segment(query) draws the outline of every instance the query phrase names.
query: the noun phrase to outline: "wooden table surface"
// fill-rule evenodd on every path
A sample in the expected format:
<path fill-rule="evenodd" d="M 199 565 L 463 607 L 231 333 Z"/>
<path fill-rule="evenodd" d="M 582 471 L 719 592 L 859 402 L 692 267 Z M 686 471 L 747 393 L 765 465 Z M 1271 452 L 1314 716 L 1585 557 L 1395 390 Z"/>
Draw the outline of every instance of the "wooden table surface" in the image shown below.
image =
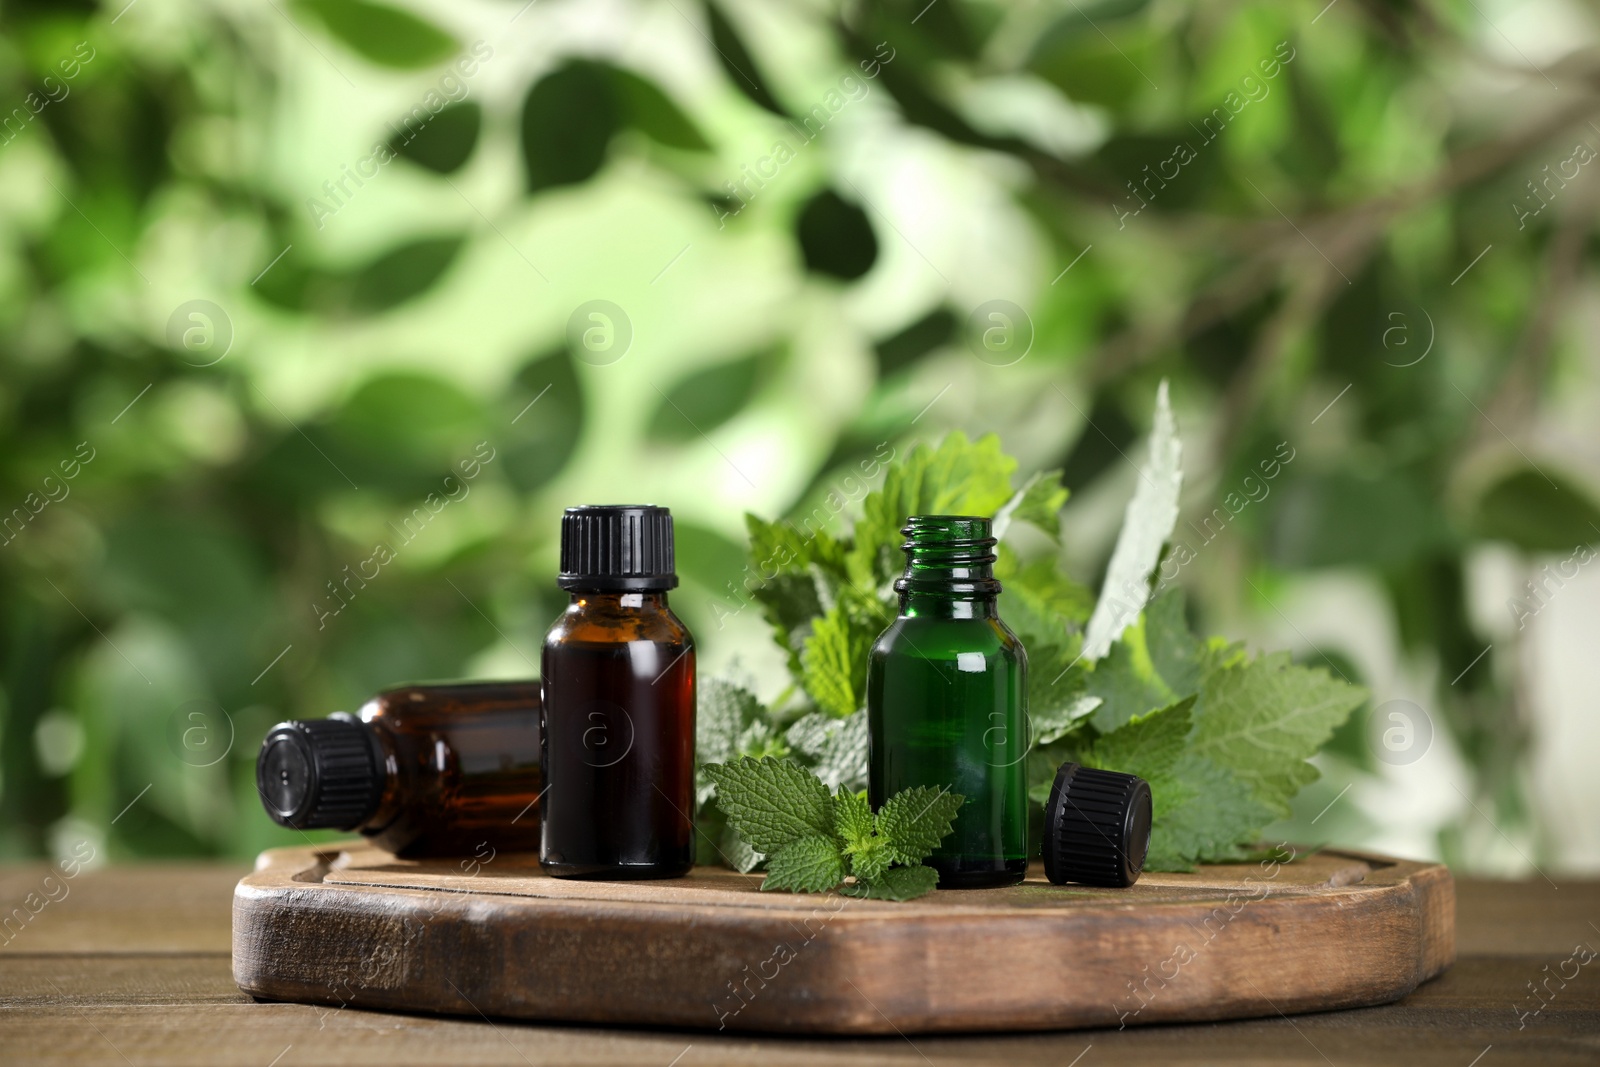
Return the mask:
<path fill-rule="evenodd" d="M 1507 1063 L 1597 1065 L 1600 1056 L 1600 881 L 1458 882 L 1458 962 L 1445 975 L 1390 1006 L 1242 1022 L 1018 1035 L 851 1039 L 762 1038 L 657 1030 L 615 1030 L 440 1018 L 254 1001 L 236 989 L 229 970 L 232 887 L 245 870 L 225 865 L 112 867 L 45 886 L 48 867 L 0 867 L 0 921 L 30 900 L 37 913 L 0 933 L 0 1064 L 96 1063 L 122 1067 L 189 1063 L 281 1067 L 315 1064 L 510 1064 L 623 1064 L 650 1067 L 698 1067 L 709 1064 L 986 1064 L 1096 1067 L 1103 1064 L 1384 1064 L 1496 1067 Z"/>

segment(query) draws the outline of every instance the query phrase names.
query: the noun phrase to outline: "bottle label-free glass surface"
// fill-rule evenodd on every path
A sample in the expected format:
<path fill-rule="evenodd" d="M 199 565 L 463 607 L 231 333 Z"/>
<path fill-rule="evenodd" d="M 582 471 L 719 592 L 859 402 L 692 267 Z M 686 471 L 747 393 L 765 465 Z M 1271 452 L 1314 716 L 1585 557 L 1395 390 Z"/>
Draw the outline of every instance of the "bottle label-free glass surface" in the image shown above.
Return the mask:
<path fill-rule="evenodd" d="M 967 797 L 951 831 L 928 862 L 941 872 L 941 884 L 957 883 L 963 873 L 1014 870 L 1027 862 L 1026 723 L 1024 699 L 1025 657 L 1014 636 L 996 618 L 900 618 L 885 632 L 873 650 L 869 668 L 870 792 L 874 805 L 911 786 L 946 787 Z"/>

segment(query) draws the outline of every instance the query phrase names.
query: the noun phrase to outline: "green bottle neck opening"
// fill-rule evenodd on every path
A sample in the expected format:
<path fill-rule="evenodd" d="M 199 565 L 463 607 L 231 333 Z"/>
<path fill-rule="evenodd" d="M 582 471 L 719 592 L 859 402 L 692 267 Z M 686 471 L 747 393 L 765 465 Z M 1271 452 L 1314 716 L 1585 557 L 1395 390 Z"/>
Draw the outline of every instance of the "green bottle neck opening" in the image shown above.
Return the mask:
<path fill-rule="evenodd" d="M 990 520 L 979 516 L 911 516 L 902 531 L 908 539 L 902 545 L 907 557 L 906 569 L 894 588 L 901 596 L 902 612 L 909 615 L 935 615 L 954 618 L 992 617 L 1001 585 L 993 576 L 996 539 L 990 535 Z"/>

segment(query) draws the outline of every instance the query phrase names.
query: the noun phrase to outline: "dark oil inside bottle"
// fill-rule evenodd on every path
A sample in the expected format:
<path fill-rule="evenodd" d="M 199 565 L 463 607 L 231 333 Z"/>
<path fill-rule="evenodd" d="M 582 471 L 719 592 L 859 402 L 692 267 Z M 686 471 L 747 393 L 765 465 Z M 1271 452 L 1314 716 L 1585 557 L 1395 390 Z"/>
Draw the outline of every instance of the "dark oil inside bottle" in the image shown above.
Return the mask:
<path fill-rule="evenodd" d="M 675 877 L 687 873 L 693 862 L 694 751 L 694 650 L 683 641 L 628 640 L 613 642 L 587 642 L 566 637 L 545 646 L 543 675 L 545 704 L 543 744 L 551 784 L 542 801 L 543 835 L 542 862 L 548 873 L 566 877 L 645 878 Z"/>
<path fill-rule="evenodd" d="M 539 847 L 538 799 L 542 783 L 538 737 L 540 710 L 538 682 L 488 682 L 400 687 L 381 694 L 361 709 L 361 718 L 384 733 L 390 784 L 377 812 L 361 832 L 399 856 L 489 855 L 499 851 L 533 851 Z"/>

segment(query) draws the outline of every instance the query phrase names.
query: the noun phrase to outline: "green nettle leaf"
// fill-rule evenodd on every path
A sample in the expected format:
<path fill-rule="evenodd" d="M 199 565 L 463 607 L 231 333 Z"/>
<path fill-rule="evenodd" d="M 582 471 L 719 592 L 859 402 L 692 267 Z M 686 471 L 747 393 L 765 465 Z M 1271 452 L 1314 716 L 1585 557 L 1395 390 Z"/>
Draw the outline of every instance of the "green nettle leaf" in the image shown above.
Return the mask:
<path fill-rule="evenodd" d="M 406 10 L 368 0 L 292 0 L 293 10 L 311 17 L 348 48 L 375 64 L 396 69 L 413 69 L 431 66 L 453 55 L 461 46 L 451 35 Z"/>
<path fill-rule="evenodd" d="M 703 769 L 717 783 L 717 807 L 742 840 L 744 854 L 723 846 L 726 860 L 742 871 L 765 851 L 769 874 L 761 889 L 819 892 L 837 886 L 856 895 L 878 895 L 886 899 L 906 899 L 932 889 L 937 878 L 901 874 L 894 862 L 917 866 L 948 832 L 963 798 L 948 791 L 922 788 L 906 791 L 890 799 L 875 819 L 864 795 L 846 787 L 831 797 L 821 780 L 791 760 L 758 760 L 743 758 L 726 765 L 709 764 Z M 856 879 L 855 886 L 841 885 L 848 873 Z M 868 886 L 882 887 L 869 894 Z"/>
<path fill-rule="evenodd" d="M 836 604 L 832 610 L 814 622 L 810 636 L 806 639 L 801 657 L 804 687 L 819 708 L 836 717 L 843 718 L 853 714 L 862 707 L 864 697 L 866 656 L 876 635 L 867 633 L 855 624 L 845 604 Z"/>
<path fill-rule="evenodd" d="M 1050 744 L 1074 732 L 1087 723 L 1087 717 L 1100 705 L 1100 699 L 1085 693 L 1085 665 L 1075 649 L 1076 638 L 1066 646 L 1051 644 L 1028 645 L 1029 667 L 1027 674 L 1027 704 L 1032 743 L 1037 746 Z"/>
<path fill-rule="evenodd" d="M 1060 511 L 1065 505 L 1070 492 L 1061 483 L 1061 470 L 1055 470 L 1033 474 L 1010 500 L 995 514 L 992 528 L 995 538 L 1004 540 L 1012 520 L 1022 520 L 1040 528 L 1056 541 L 1060 538 Z"/>
<path fill-rule="evenodd" d="M 966 798 L 947 790 L 928 787 L 915 787 L 904 790 L 888 800 L 877 815 L 876 828 L 879 836 L 886 839 L 892 855 L 897 862 L 917 865 L 951 832 L 953 821 Z"/>
<path fill-rule="evenodd" d="M 874 830 L 874 820 L 869 803 L 864 792 L 841 789 L 835 793 L 835 820 L 834 831 L 845 844 L 847 850 L 857 847 L 870 838 Z"/>
<path fill-rule="evenodd" d="M 1041 746 L 1050 745 L 1069 738 L 1087 726 L 1093 713 L 1101 704 L 1100 698 L 1080 694 L 1057 707 L 1047 708 L 1036 717 L 1030 710 L 1029 716 L 1031 728 L 1036 731 L 1032 736 L 1033 744 Z"/>
<path fill-rule="evenodd" d="M 1061 764 L 1075 760 L 1077 753 L 1071 750 L 1070 743 L 1035 747 L 1028 755 L 1025 764 L 1027 775 L 1029 800 L 1042 806 L 1047 803 L 1054 779 Z"/>
<path fill-rule="evenodd" d="M 714 804 L 705 806 L 696 814 L 696 863 L 706 865 L 724 864 L 739 873 L 749 873 L 765 861 L 765 855 L 756 851 L 735 831 L 719 808 Z"/>
<path fill-rule="evenodd" d="M 831 836 L 833 825 L 833 801 L 826 786 L 811 773 L 790 760 L 742 758 L 726 764 L 705 766 L 705 770 L 718 787 L 718 805 L 741 836 L 755 849 L 769 855 L 793 841 L 812 836 Z"/>
<path fill-rule="evenodd" d="M 937 450 L 929 451 L 923 463 L 910 462 L 902 489 L 903 498 L 917 505 L 909 513 L 993 515 L 1011 497 L 1010 480 L 1018 461 L 1003 452 L 998 435 L 990 434 L 970 443 L 961 433 L 952 433 L 942 442 Z M 885 490 L 887 494 L 889 482 L 886 476 Z M 927 447 L 919 446 L 918 453 Z"/>
<path fill-rule="evenodd" d="M 767 875 L 761 886 L 762 890 L 788 890 L 800 892 L 823 892 L 839 884 L 844 879 L 844 868 L 838 846 L 831 836 L 816 835 L 799 838 L 790 842 L 767 857 Z"/>
<path fill-rule="evenodd" d="M 1139 623 L 1129 627 L 1085 679 L 1085 688 L 1105 701 L 1093 715 L 1091 734 L 1070 738 L 1066 749 L 1049 754 L 1140 775 L 1150 781 L 1155 803 L 1149 870 L 1187 870 L 1198 862 L 1238 861 L 1248 855 L 1243 848 L 1270 821 L 1288 813 L 1291 796 L 1317 776 L 1307 761 L 1364 698 L 1363 692 L 1316 669 L 1293 667 L 1284 654 L 1248 660 L 1241 646 L 1218 639 L 1202 643 L 1186 627 L 1181 594 L 1171 593 L 1152 601 Z M 1044 776 L 1030 764 L 1030 796 L 1044 797 Z"/>
<path fill-rule="evenodd" d="M 1196 698 L 1192 695 L 1172 705 L 1132 719 L 1116 730 L 1100 738 L 1086 752 L 1083 762 L 1087 765 L 1135 774 L 1149 781 L 1167 774 L 1182 755 L 1191 726 L 1190 710 Z"/>
<path fill-rule="evenodd" d="M 920 866 L 896 867 L 886 871 L 877 883 L 860 882 L 842 887 L 841 892 L 849 896 L 896 901 L 908 901 L 925 895 L 936 888 L 939 876 L 931 867 Z"/>
<path fill-rule="evenodd" d="M 750 555 L 757 565 L 758 574 L 764 579 L 780 574 L 805 574 L 813 563 L 842 574 L 845 566 L 844 550 L 825 528 L 798 527 L 790 522 L 769 523 L 747 512 L 745 518 L 750 540 Z"/>
<path fill-rule="evenodd" d="M 757 718 L 762 708 L 756 696 L 740 686 L 721 678 L 710 678 L 700 684 L 697 695 L 696 738 L 697 753 L 709 763 L 722 763 L 736 756 L 740 736 Z"/>
<path fill-rule="evenodd" d="M 895 861 L 894 853 L 884 839 L 877 837 L 869 837 L 856 846 L 846 850 L 850 862 L 851 872 L 860 882 L 877 882 Z"/>
<path fill-rule="evenodd" d="M 778 575 L 764 582 L 751 593 L 761 606 L 763 616 L 771 628 L 774 640 L 785 653 L 791 674 L 799 678 L 803 673 L 801 655 L 812 621 L 826 610 L 816 577 L 810 573 Z"/>
<path fill-rule="evenodd" d="M 1059 644 L 1066 640 L 1068 626 L 1081 626 L 1088 618 L 1093 607 L 1093 598 L 1089 590 L 1061 572 L 1053 559 L 1041 559 L 1025 565 L 1020 563 L 1009 547 L 1001 544 L 994 570 L 995 576 L 1003 584 L 1000 605 L 1002 617 L 1031 651 L 1036 645 Z"/>
<path fill-rule="evenodd" d="M 1182 449 L 1169 403 L 1167 383 L 1163 379 L 1158 390 L 1156 411 L 1149 444 L 1149 456 L 1125 513 L 1124 523 L 1115 546 L 1099 598 L 1085 634 L 1084 655 L 1094 661 L 1105 655 L 1119 635 L 1139 617 L 1150 595 L 1150 578 L 1160 559 L 1162 550 L 1176 523 L 1182 479 Z"/>
<path fill-rule="evenodd" d="M 1094 713 L 1093 724 L 1101 734 L 1110 733 L 1135 717 L 1144 715 L 1173 703 L 1183 695 L 1172 690 L 1154 668 L 1145 640 L 1143 622 L 1131 626 L 1085 677 L 1086 692 L 1103 701 Z"/>
<path fill-rule="evenodd" d="M 1155 598 L 1147 608 L 1142 625 L 1142 632 L 1151 667 L 1170 691 L 1185 694 L 1197 692 L 1207 660 L 1207 645 L 1190 632 L 1185 616 L 1183 592 L 1173 590 Z"/>
<path fill-rule="evenodd" d="M 764 709 L 753 693 L 722 678 L 710 678 L 698 686 L 696 716 L 696 755 L 703 764 L 722 764 L 744 753 L 744 737 L 752 727 L 767 725 L 760 719 Z M 715 785 L 702 769 L 697 794 L 699 803 L 703 803 L 715 794 Z"/>
<path fill-rule="evenodd" d="M 726 829 L 721 847 L 723 855 L 732 868 L 740 873 L 750 873 L 766 861 L 766 856 L 753 848 L 729 825 Z"/>
<path fill-rule="evenodd" d="M 1252 840 L 1276 815 L 1257 798 L 1250 785 L 1210 760 L 1187 752 L 1169 773 L 1150 780 L 1153 802 L 1153 821 L 1150 851 L 1144 865 L 1151 870 L 1190 870 L 1196 862 L 1225 862 L 1246 858 L 1240 843 Z"/>
<path fill-rule="evenodd" d="M 786 731 L 784 739 L 793 750 L 809 758 L 813 772 L 830 788 L 860 789 L 866 784 L 868 769 L 867 754 L 868 732 L 867 712 L 864 708 L 842 720 L 822 713 L 811 713 L 801 717 Z"/>
<path fill-rule="evenodd" d="M 887 583 L 904 570 L 901 529 L 911 514 L 992 515 L 1012 497 L 1010 482 L 1017 461 L 1002 451 L 998 437 L 991 434 L 971 443 L 960 431 L 948 434 L 936 449 L 920 444 L 907 457 L 889 466 L 882 489 L 869 493 L 863 502 L 863 517 L 855 526 L 854 543 L 847 557 L 851 580 L 869 589 Z"/>
<path fill-rule="evenodd" d="M 790 754 L 790 748 L 785 740 L 769 722 L 761 720 L 750 723 L 739 737 L 737 751 L 739 755 L 758 759 L 767 758 L 784 758 Z"/>
<path fill-rule="evenodd" d="M 1253 662 L 1213 670 L 1207 675 L 1193 715 L 1196 721 L 1190 749 L 1195 755 L 1206 757 L 1253 787 L 1258 798 L 1280 817 L 1290 814 L 1290 801 L 1298 790 L 1318 777 L 1318 772 L 1307 760 L 1328 740 L 1332 733 L 1367 696 L 1363 689 L 1332 678 L 1325 669 L 1293 666 L 1286 652 L 1257 657 Z"/>
<path fill-rule="evenodd" d="M 803 672 L 800 654 L 814 618 L 825 613 L 837 599 L 837 590 L 847 581 L 843 548 L 824 528 L 798 527 L 791 522 L 769 523 L 751 514 L 745 516 L 751 542 L 749 569 L 762 580 L 752 591 L 773 631 L 774 640 L 788 655 L 790 672 L 799 678 Z"/>

